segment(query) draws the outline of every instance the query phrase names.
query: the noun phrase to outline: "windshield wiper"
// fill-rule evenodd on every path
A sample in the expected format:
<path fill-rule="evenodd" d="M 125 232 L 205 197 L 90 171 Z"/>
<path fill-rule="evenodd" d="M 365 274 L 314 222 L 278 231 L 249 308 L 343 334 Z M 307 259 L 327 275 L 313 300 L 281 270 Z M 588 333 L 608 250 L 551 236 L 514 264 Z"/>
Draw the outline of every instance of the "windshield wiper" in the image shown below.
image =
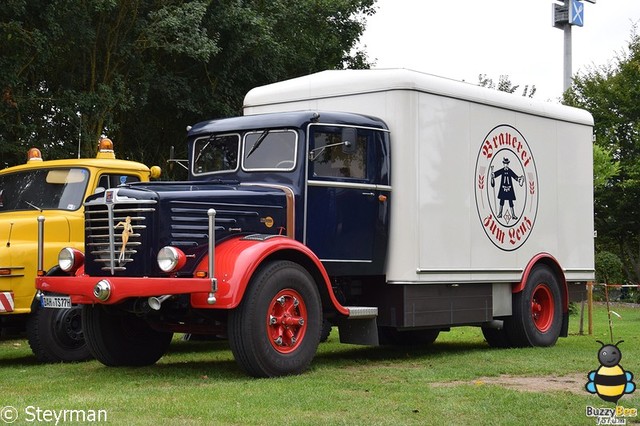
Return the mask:
<path fill-rule="evenodd" d="M 218 135 L 217 134 L 213 134 L 209 136 L 204 145 L 199 151 L 198 156 L 194 159 L 194 164 L 197 164 L 198 161 L 201 157 L 206 148 L 218 139 Z"/>
<path fill-rule="evenodd" d="M 39 212 L 43 212 L 43 209 L 33 204 L 28 201 L 24 200 L 25 203 L 36 210 L 41 211 Z"/>
<path fill-rule="evenodd" d="M 269 130 L 264 130 L 254 144 L 253 144 L 246 157 L 247 158 L 253 153 L 254 153 L 264 140 L 269 133 Z"/>

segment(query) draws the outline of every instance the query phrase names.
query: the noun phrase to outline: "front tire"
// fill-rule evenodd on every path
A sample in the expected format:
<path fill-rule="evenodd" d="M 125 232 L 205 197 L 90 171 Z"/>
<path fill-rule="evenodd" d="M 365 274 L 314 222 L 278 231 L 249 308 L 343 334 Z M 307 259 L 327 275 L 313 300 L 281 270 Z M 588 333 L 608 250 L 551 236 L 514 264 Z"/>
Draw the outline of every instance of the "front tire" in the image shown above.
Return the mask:
<path fill-rule="evenodd" d="M 298 264 L 288 261 L 273 261 L 262 266 L 251 279 L 242 302 L 237 308 L 230 312 L 228 330 L 230 347 L 237 362 L 244 371 L 255 377 L 269 377 L 298 374 L 306 370 L 314 357 L 319 343 L 322 324 L 322 313 L 319 293 L 314 281 L 308 272 Z"/>
<path fill-rule="evenodd" d="M 69 309 L 55 309 L 43 308 L 36 305 L 29 316 L 26 326 L 28 343 L 39 362 L 77 362 L 89 360 L 92 356 L 85 341 L 82 328 L 81 307 L 73 307 Z"/>
<path fill-rule="evenodd" d="M 551 346 L 555 344 L 560 334 L 562 326 L 562 298 L 558 281 L 556 276 L 550 268 L 544 265 L 537 265 L 531 270 L 524 289 L 513 296 L 513 314 L 505 323 L 508 340 L 516 347 L 539 346 Z"/>
<path fill-rule="evenodd" d="M 108 306 L 98 305 L 93 306 L 85 305 L 82 311 L 82 317 L 85 333 L 85 338 L 90 351 L 98 361 L 108 366 L 142 366 L 151 365 L 158 361 L 166 352 L 172 339 L 173 333 L 157 331 L 151 328 L 143 318 Z"/>

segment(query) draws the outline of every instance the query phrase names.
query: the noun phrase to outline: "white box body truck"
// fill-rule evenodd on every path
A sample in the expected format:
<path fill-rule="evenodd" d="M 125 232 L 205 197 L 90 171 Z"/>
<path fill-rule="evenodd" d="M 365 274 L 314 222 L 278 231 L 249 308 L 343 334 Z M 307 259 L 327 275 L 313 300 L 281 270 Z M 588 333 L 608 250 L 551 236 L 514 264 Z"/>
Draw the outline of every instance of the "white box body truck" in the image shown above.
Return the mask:
<path fill-rule="evenodd" d="M 366 344 L 429 344 L 451 326 L 480 326 L 491 347 L 549 346 L 568 333 L 568 303 L 594 276 L 592 165 L 592 117 L 586 111 L 538 101 L 404 69 L 327 71 L 256 88 L 245 95 L 244 116 L 201 122 L 188 129 L 189 182 L 130 184 L 88 198 L 85 203 L 86 240 L 91 248 L 80 263 L 62 259 L 61 268 L 71 276 L 38 278 L 36 286 L 45 294 L 68 295 L 70 303 L 83 305 L 85 337 L 96 358 L 108 365 L 143 365 L 155 362 L 165 351 L 174 332 L 226 335 L 240 367 L 254 376 L 274 376 L 304 372 L 313 358 L 324 326 L 337 325 L 341 341 Z M 128 322 L 136 324 L 140 339 L 126 339 Z M 132 232 L 117 230 L 120 223 L 130 223 Z"/>

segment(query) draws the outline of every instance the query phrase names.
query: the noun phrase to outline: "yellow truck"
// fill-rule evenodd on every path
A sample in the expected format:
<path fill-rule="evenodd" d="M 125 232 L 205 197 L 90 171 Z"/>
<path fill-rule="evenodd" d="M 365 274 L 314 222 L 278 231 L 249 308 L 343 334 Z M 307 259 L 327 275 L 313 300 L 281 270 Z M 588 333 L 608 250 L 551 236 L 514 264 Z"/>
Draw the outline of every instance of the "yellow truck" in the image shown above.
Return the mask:
<path fill-rule="evenodd" d="M 81 250 L 84 246 L 84 214 L 83 201 L 88 196 L 123 184 L 140 181 L 147 181 L 160 176 L 160 168 L 156 166 L 150 168 L 138 162 L 116 159 L 111 140 L 104 138 L 99 141 L 97 157 L 43 161 L 40 151 L 35 148 L 29 149 L 27 163 L 0 170 L 0 326 L 6 329 L 26 327 L 28 342 L 37 359 L 44 362 L 81 361 L 91 357 L 84 340 L 79 309 L 71 307 L 67 309 L 43 309 L 44 300 L 37 297 L 34 283 L 38 268 L 38 221 L 44 220 L 47 224 L 43 247 L 42 266 L 47 275 L 59 274 L 57 263 L 58 254 L 63 247 L 73 246 Z"/>

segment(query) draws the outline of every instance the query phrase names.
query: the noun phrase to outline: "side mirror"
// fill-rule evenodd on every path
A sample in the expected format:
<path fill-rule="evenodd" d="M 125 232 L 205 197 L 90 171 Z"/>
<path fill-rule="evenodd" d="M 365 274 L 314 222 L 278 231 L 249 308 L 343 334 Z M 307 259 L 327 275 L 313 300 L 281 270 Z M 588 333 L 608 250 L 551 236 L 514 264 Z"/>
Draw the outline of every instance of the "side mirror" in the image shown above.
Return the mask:
<path fill-rule="evenodd" d="M 341 136 L 343 146 L 342 151 L 347 154 L 352 154 L 356 152 L 357 129 L 346 127 L 342 129 Z"/>

